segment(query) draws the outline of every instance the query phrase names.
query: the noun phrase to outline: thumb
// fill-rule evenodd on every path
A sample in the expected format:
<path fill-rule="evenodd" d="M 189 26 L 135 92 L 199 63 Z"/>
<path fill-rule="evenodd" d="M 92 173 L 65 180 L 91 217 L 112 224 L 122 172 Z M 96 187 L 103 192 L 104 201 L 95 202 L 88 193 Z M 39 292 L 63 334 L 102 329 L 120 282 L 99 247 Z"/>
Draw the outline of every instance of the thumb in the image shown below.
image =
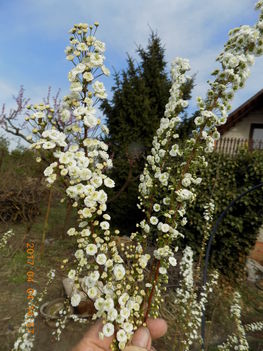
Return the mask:
<path fill-rule="evenodd" d="M 148 329 L 144 327 L 140 327 L 135 333 L 132 339 L 131 343 L 132 344 L 125 347 L 124 351 L 147 351 L 147 348 L 150 347 L 151 343 L 151 337 L 150 333 Z"/>

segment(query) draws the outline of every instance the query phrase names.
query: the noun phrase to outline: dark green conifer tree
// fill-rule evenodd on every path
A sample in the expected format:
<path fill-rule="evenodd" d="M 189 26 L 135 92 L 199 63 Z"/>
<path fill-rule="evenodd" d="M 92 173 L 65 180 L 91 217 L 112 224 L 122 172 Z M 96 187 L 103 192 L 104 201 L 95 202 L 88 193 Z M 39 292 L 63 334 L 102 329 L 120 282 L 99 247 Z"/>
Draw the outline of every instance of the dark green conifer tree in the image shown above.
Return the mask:
<path fill-rule="evenodd" d="M 139 178 L 144 166 L 145 157 L 149 152 L 154 134 L 159 125 L 160 120 L 163 116 L 165 107 L 169 97 L 169 91 L 171 84 L 166 68 L 166 64 L 164 56 L 165 51 L 157 34 L 151 32 L 146 50 L 140 46 L 136 49 L 139 59 L 137 64 L 129 55 L 127 58 L 127 68 L 120 73 L 115 73 L 112 100 L 104 102 L 101 107 L 107 119 L 107 123 L 109 130 L 109 135 L 107 139 L 113 159 L 113 168 L 110 175 L 114 179 L 116 186 L 109 195 L 109 212 L 112 217 L 112 224 L 121 229 L 122 233 L 127 235 L 130 231 L 135 230 L 134 224 L 139 221 L 142 215 L 136 206 L 137 202 Z M 185 87 L 185 98 L 189 97 L 194 83 L 191 79 Z"/>

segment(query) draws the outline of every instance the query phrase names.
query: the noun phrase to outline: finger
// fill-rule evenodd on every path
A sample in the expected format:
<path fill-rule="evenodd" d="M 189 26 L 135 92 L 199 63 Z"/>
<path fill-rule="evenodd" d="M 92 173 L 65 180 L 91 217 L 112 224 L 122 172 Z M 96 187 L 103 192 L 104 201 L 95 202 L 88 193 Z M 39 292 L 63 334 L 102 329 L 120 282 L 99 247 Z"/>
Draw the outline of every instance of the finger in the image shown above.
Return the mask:
<path fill-rule="evenodd" d="M 131 344 L 134 346 L 136 346 L 145 349 L 149 349 L 149 347 L 151 344 L 151 335 L 149 330 L 147 329 L 149 328 L 141 327 L 135 332 L 135 333 L 133 337 L 132 338 Z"/>
<path fill-rule="evenodd" d="M 167 331 L 167 324 L 164 319 L 158 318 L 156 319 L 148 319 L 146 323 L 151 335 L 152 339 L 156 339 L 162 337 Z"/>
<path fill-rule="evenodd" d="M 140 347 L 144 350 L 152 350 L 151 345 L 152 341 L 152 337 L 154 339 L 158 338 L 162 336 L 166 333 L 167 329 L 167 325 L 165 321 L 162 319 L 148 319 L 147 322 L 147 328 L 142 327 L 137 330 L 133 336 L 131 344 Z M 133 351 L 132 349 L 129 351 Z"/>
<path fill-rule="evenodd" d="M 111 337 L 105 337 L 102 339 L 99 338 L 99 334 L 102 330 L 103 324 L 101 321 L 98 321 L 88 330 L 83 337 L 78 345 L 72 350 L 75 351 L 89 351 L 95 349 L 93 348 L 98 348 L 102 350 L 108 351 L 113 340 L 113 336 Z"/>

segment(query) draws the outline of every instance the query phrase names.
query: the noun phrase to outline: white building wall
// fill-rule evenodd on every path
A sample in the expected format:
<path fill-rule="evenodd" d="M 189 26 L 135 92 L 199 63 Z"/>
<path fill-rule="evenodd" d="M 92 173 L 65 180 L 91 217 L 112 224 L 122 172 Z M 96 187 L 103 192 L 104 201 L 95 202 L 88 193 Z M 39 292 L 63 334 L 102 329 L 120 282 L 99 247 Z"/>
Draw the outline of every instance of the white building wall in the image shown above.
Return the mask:
<path fill-rule="evenodd" d="M 223 137 L 230 138 L 235 137 L 233 138 L 249 139 L 250 127 L 252 123 L 263 123 L 263 108 L 256 110 L 247 116 L 245 116 L 242 120 L 238 122 L 229 130 L 223 134 Z"/>

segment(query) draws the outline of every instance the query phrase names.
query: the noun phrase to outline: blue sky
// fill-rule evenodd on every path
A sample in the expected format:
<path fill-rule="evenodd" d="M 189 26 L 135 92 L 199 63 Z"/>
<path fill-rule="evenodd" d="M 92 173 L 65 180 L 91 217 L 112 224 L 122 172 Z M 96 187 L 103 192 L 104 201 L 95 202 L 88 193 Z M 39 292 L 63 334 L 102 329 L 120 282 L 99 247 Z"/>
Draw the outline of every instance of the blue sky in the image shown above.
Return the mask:
<path fill-rule="evenodd" d="M 149 34 L 149 26 L 158 32 L 166 49 L 166 60 L 169 64 L 174 57 L 179 56 L 189 58 L 193 69 L 193 73 L 197 73 L 196 84 L 193 96 L 205 95 L 209 74 L 215 66 L 215 58 L 222 49 L 229 30 L 241 24 L 253 24 L 257 17 L 252 0 L 158 0 L 95 0 L 0 0 L 0 104 L 6 102 L 8 106 L 12 107 L 12 95 L 18 91 L 20 85 L 23 84 L 27 94 L 33 102 L 41 101 L 47 90 L 48 86 L 52 86 L 54 91 L 61 87 L 62 93 L 66 94 L 68 89 L 67 74 L 72 65 L 65 59 L 64 49 L 68 43 L 68 31 L 74 23 L 85 22 L 92 23 L 97 20 L 100 24 L 97 38 L 106 42 L 106 65 L 111 69 L 121 70 L 126 65 L 126 52 L 135 57 L 136 44 L 146 45 Z M 252 69 L 252 73 L 245 88 L 238 93 L 233 103 L 234 108 L 250 97 L 263 87 L 262 77 L 263 69 L 263 58 L 257 58 L 256 64 Z M 108 93 L 113 82 L 110 77 L 106 82 Z"/>

